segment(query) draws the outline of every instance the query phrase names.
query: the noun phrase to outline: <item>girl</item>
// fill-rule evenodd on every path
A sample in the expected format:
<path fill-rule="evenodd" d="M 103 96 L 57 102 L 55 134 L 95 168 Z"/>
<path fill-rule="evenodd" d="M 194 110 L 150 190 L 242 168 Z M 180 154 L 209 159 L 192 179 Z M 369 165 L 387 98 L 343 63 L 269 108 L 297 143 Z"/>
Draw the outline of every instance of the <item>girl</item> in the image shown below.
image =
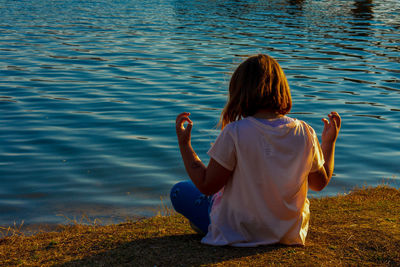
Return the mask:
<path fill-rule="evenodd" d="M 213 245 L 254 246 L 278 243 L 292 245 L 304 245 L 309 223 L 309 202 L 307 198 L 308 188 L 317 191 L 322 190 L 329 182 L 333 172 L 335 144 L 341 125 L 341 119 L 337 112 L 331 112 L 328 116 L 329 120 L 322 119 L 324 126 L 321 146 L 312 127 L 304 122 L 287 116 L 292 106 L 290 90 L 285 76 L 279 64 L 271 57 L 261 54 L 249 58 L 239 65 L 230 80 L 228 101 L 222 112 L 220 121 L 222 131 L 209 151 L 210 161 L 206 168 L 191 146 L 191 132 L 193 123 L 186 112 L 179 114 L 176 119 L 176 130 L 181 154 L 187 172 L 192 182 L 180 182 L 171 189 L 171 201 L 176 211 L 188 218 L 194 229 L 205 235 L 201 243 Z"/>

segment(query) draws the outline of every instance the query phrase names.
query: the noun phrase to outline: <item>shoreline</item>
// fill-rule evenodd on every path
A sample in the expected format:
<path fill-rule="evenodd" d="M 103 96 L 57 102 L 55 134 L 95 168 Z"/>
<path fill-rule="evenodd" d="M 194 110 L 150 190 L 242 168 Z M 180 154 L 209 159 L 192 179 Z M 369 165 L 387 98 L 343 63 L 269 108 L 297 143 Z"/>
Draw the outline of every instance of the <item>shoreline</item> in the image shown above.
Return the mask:
<path fill-rule="evenodd" d="M 106 226 L 115 224 L 119 224 L 127 222 L 134 222 L 139 220 L 151 218 L 158 215 L 170 214 L 173 209 L 170 205 L 166 205 L 162 199 L 157 207 L 149 208 L 146 210 L 152 210 L 153 215 L 141 215 L 137 214 L 120 216 L 107 216 L 103 215 L 99 217 L 94 215 L 89 215 L 85 213 L 79 212 L 79 217 L 75 216 L 71 217 L 65 216 L 61 213 L 53 216 L 64 217 L 64 222 L 33 222 L 29 223 L 22 219 L 19 222 L 15 221 L 11 224 L 8 225 L 4 224 L 0 224 L 0 239 L 6 236 L 4 233 L 7 228 L 16 230 L 22 234 L 29 236 L 44 232 L 57 231 L 60 227 L 61 231 L 63 227 L 77 224 L 82 225 L 91 225 Z M 327 195 L 321 194 L 312 195 L 308 193 L 308 200 L 343 196 L 350 194 L 354 191 L 366 188 L 372 188 L 384 186 L 400 190 L 400 184 L 383 178 L 380 184 L 376 185 L 368 185 L 366 184 L 362 187 L 355 187 L 349 191 L 344 190 L 341 192 L 326 194 Z M 162 197 L 168 197 L 167 195 Z M 94 203 L 93 206 L 97 206 Z"/>
<path fill-rule="evenodd" d="M 191 229 L 186 219 L 165 207 L 156 216 L 118 224 L 104 225 L 61 225 L 58 231 L 39 232 L 29 237 L 19 232 L 0 239 L 0 266 L 26 265 L 35 266 L 100 266 L 127 265 L 139 266 L 172 265 L 257 265 L 326 265 L 330 266 L 345 265 L 361 265 L 400 266 L 400 258 L 400 189 L 382 185 L 382 186 L 357 189 L 347 194 L 342 194 L 332 197 L 310 198 L 311 220 L 305 247 L 293 247 L 274 245 L 251 248 L 213 247 L 199 244 L 201 237 Z"/>

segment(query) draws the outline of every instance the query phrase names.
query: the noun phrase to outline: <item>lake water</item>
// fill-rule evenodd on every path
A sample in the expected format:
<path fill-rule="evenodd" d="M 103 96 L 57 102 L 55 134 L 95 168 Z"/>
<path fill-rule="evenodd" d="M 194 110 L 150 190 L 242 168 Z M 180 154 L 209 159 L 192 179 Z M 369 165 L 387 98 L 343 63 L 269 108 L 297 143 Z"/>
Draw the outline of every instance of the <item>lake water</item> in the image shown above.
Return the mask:
<path fill-rule="evenodd" d="M 342 131 L 337 143 L 335 175 L 327 188 L 313 197 L 347 192 L 356 186 L 380 184 L 384 180 L 399 188 L 400 181 L 400 2 L 396 0 L 359 0 L 355 1 L 321 0 L 288 1 L 278 0 L 255 1 L 249 0 L 224 1 L 158 0 L 141 1 L 133 0 L 62 1 L 40 0 L 26 0 L 18 1 L 0 0 L 0 224 L 25 223 L 62 223 L 85 216 L 102 219 L 104 223 L 119 221 L 131 216 L 150 216 L 160 209 L 160 196 L 165 198 L 174 183 L 187 179 L 175 138 L 174 121 L 178 112 L 189 111 L 195 124 L 193 130 L 193 146 L 203 161 L 208 162 L 207 151 L 219 132 L 216 125 L 225 102 L 230 75 L 240 61 L 252 54 L 266 53 L 276 58 L 284 69 L 290 84 L 294 103 L 291 116 L 307 121 L 320 135 L 323 125 L 320 119 L 332 110 L 339 111 L 343 120 Z"/>

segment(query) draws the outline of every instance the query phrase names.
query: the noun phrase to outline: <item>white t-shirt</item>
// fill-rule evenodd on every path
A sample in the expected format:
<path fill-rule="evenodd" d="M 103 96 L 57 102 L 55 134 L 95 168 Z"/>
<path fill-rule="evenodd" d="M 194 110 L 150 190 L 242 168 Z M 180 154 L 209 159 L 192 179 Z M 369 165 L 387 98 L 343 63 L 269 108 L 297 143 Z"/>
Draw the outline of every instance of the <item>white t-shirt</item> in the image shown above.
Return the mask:
<path fill-rule="evenodd" d="M 276 126 L 267 125 L 252 117 L 248 117 L 241 120 L 230 123 L 222 131 L 207 154 L 228 170 L 233 170 L 233 176 L 223 189 L 222 196 L 218 202 L 214 202 L 210 215 L 211 222 L 209 226 L 207 235 L 202 239 L 202 243 L 213 245 L 226 245 L 246 247 L 278 243 L 293 245 L 297 244 L 304 245 L 308 229 L 309 215 L 309 202 L 307 198 L 308 184 L 308 174 L 322 168 L 324 161 L 322 152 L 315 131 L 305 122 L 294 119 L 285 124 Z"/>

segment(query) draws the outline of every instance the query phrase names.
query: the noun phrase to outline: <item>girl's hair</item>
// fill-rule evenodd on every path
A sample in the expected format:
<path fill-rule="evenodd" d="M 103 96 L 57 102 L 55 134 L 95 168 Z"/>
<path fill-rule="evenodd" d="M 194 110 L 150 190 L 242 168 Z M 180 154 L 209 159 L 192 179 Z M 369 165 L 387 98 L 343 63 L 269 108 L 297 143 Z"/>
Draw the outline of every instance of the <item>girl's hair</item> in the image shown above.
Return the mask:
<path fill-rule="evenodd" d="M 233 74 L 230 81 L 228 101 L 222 112 L 220 120 L 221 129 L 231 122 L 253 115 L 262 109 L 275 113 L 285 115 L 291 110 L 292 104 L 290 89 L 285 74 L 275 59 L 263 54 L 252 56 L 240 64 Z"/>

